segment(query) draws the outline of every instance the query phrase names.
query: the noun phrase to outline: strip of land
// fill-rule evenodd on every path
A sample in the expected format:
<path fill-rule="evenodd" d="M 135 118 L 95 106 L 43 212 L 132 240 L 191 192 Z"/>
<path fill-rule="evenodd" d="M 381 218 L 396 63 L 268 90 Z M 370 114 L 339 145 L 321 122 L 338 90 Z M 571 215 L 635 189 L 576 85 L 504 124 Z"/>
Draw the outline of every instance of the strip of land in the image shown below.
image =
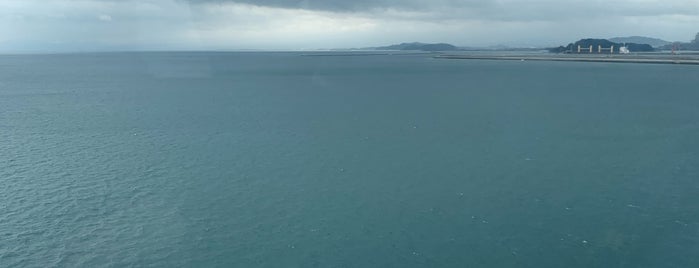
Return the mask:
<path fill-rule="evenodd" d="M 699 65 L 699 55 L 683 55 L 661 54 L 631 55 L 584 55 L 566 54 L 544 55 L 458 55 L 439 55 L 434 58 L 447 59 L 482 60 L 504 60 L 527 61 L 561 61 L 584 62 L 597 62 L 620 63 L 638 63 L 661 64 L 676 64 Z"/>

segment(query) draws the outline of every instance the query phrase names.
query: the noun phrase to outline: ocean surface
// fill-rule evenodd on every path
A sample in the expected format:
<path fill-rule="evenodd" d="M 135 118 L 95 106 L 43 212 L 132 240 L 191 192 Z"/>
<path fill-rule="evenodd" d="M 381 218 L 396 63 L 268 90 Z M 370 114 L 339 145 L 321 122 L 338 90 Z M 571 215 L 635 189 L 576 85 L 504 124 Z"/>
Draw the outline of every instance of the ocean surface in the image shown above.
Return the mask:
<path fill-rule="evenodd" d="M 315 56 L 304 53 L 109 53 L 0 56 L 0 267 L 699 267 L 699 66 L 435 59 L 428 55 Z"/>

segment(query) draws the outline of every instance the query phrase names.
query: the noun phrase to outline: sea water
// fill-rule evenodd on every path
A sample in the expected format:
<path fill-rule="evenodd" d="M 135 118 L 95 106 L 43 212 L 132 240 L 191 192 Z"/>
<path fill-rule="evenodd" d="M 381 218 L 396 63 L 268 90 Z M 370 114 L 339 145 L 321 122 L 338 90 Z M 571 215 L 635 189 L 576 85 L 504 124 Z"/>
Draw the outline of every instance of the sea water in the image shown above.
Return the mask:
<path fill-rule="evenodd" d="M 339 57 L 320 53 L 237 53 L 166 52 L 23 55 L 0 55 L 0 267 L 699 267 L 699 66 L 435 59 L 430 55 L 354 55 Z"/>

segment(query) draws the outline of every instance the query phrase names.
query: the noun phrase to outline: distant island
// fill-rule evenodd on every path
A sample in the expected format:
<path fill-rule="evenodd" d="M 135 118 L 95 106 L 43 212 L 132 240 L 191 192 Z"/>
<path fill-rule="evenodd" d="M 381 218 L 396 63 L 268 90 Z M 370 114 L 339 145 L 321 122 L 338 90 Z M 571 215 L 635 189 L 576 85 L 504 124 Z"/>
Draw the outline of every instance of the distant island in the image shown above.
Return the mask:
<path fill-rule="evenodd" d="M 508 53 L 504 54 L 494 53 L 457 53 L 436 55 L 435 58 L 444 59 L 481 60 L 528 61 L 546 61 L 624 63 L 665 64 L 699 65 L 699 53 L 694 52 L 684 53 L 678 53 L 679 50 L 694 50 L 699 51 L 699 32 L 693 41 L 686 43 L 677 42 L 664 45 L 659 48 L 655 48 L 649 44 L 641 44 L 626 41 L 652 41 L 659 46 L 663 40 L 643 37 L 614 38 L 617 42 L 606 39 L 599 39 L 589 38 L 579 40 L 566 46 L 561 46 L 548 49 L 549 51 L 557 54 L 534 53 L 520 54 Z M 667 49 L 672 48 L 673 52 L 655 53 L 629 53 L 632 52 L 652 52 Z M 609 54 L 619 54 L 613 56 Z"/>
<path fill-rule="evenodd" d="M 589 47 L 593 46 L 593 53 L 599 53 L 599 47 L 606 48 L 613 46 L 617 48 L 624 45 L 631 52 L 649 52 L 661 50 L 670 50 L 677 51 L 686 50 L 699 51 L 699 33 L 697 33 L 694 39 L 688 43 L 682 42 L 669 42 L 661 39 L 637 36 L 625 37 L 619 37 L 607 39 L 593 39 L 591 38 L 579 40 L 566 46 L 561 46 L 549 49 L 550 52 L 557 53 L 577 53 L 578 47 L 579 46 L 583 49 L 589 51 Z M 619 49 L 614 52 L 618 53 Z"/>
<path fill-rule="evenodd" d="M 555 53 L 578 53 L 578 45 L 580 48 L 580 53 L 590 53 L 590 47 L 592 47 L 592 53 L 599 54 L 620 53 L 620 48 L 625 47 L 630 52 L 652 52 L 660 50 L 699 50 L 699 33 L 697 33 L 695 39 L 689 43 L 677 42 L 671 42 L 656 38 L 640 36 L 618 37 L 603 39 L 590 38 L 582 39 L 564 46 L 555 47 L 546 49 L 550 52 Z M 385 46 L 361 48 L 358 50 L 384 50 L 407 51 L 441 52 L 460 51 L 539 51 L 543 48 L 517 48 L 502 46 L 478 47 L 458 47 L 454 45 L 446 43 L 431 43 L 409 42 Z M 614 51 L 610 51 L 610 47 L 614 47 Z"/>
<path fill-rule="evenodd" d="M 581 52 L 582 51 L 588 52 L 590 47 L 594 48 L 593 49 L 592 53 L 599 53 L 598 48 L 603 48 L 608 49 L 612 47 L 617 48 L 613 51 L 606 51 L 603 53 L 619 53 L 618 48 L 625 46 L 629 52 L 651 52 L 656 50 L 650 44 L 624 43 L 618 43 L 605 39 L 597 39 L 589 38 L 579 40 L 566 46 L 561 46 L 549 49 L 549 52 L 556 53 L 578 53 L 578 47 L 582 48 Z"/>
<path fill-rule="evenodd" d="M 428 43 L 413 42 L 411 43 L 403 43 L 394 45 L 379 47 L 371 48 L 378 50 L 401 50 L 406 51 L 404 50 L 417 51 L 427 51 L 431 52 L 442 51 L 456 51 L 461 49 L 453 45 L 445 43 L 436 43 L 432 44 Z"/>

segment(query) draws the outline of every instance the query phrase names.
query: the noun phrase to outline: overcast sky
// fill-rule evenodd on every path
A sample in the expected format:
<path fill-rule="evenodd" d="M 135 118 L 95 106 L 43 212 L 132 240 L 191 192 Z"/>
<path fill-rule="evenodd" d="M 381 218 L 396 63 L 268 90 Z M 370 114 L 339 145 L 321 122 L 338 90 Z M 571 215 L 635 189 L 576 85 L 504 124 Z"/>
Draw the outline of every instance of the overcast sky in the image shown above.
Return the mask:
<path fill-rule="evenodd" d="M 550 46 L 568 43 L 584 37 L 608 38 L 618 36 L 644 35 L 674 41 L 690 41 L 699 30 L 699 0 L 678 1 L 674 0 L 531 0 L 290 0 L 79 0 L 0 0 L 0 51 L 26 51 L 161 50 L 309 49 L 365 47 L 412 41 L 431 42 L 446 42 L 462 46 L 508 45 L 513 46 Z"/>

